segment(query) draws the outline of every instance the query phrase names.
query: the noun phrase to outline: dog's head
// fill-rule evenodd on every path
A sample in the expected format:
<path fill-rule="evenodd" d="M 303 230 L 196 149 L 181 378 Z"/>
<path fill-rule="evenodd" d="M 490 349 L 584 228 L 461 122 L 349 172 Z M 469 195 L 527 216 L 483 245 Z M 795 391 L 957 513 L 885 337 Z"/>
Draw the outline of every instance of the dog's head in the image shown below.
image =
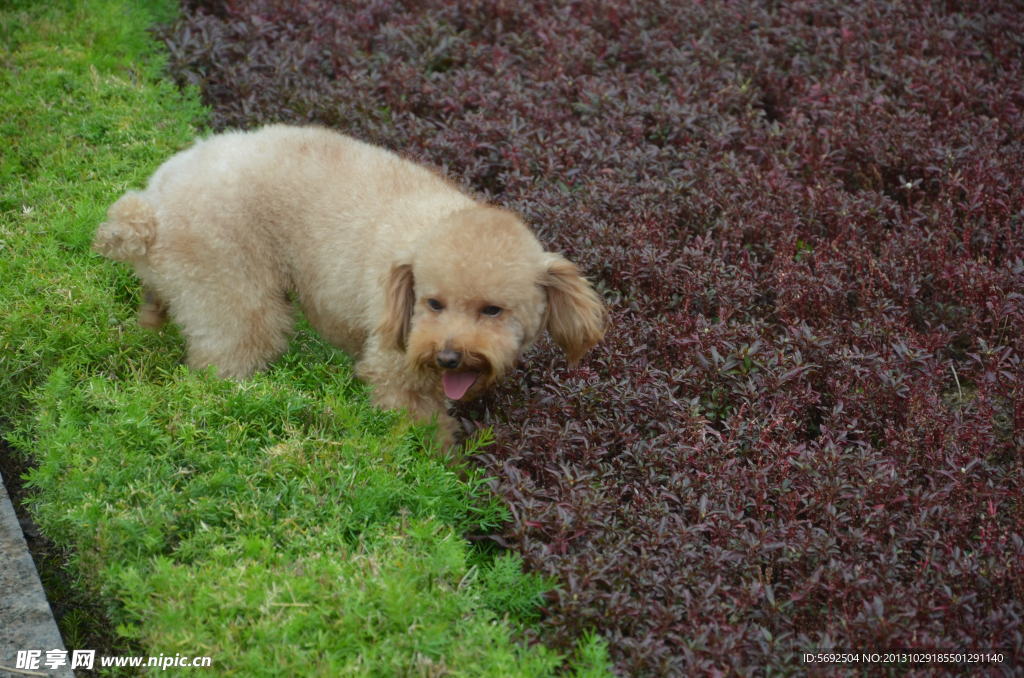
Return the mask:
<path fill-rule="evenodd" d="M 419 243 L 410 261 L 394 264 L 386 281 L 387 312 L 379 331 L 385 343 L 405 352 L 411 368 L 436 375 L 440 389 L 452 400 L 472 399 L 503 377 L 545 328 L 574 364 L 603 337 L 608 315 L 597 294 L 572 263 L 556 253 L 545 252 L 534 236 L 514 214 L 497 208 L 478 206 L 454 213 L 425 241 Z"/>

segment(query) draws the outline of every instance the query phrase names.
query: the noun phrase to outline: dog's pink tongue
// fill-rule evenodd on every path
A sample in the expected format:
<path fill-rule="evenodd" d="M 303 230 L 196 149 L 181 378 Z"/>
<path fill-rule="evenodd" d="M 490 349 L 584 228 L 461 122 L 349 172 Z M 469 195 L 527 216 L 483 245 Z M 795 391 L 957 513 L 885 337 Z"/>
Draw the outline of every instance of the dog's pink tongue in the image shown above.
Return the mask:
<path fill-rule="evenodd" d="M 445 371 L 442 376 L 442 382 L 445 395 L 452 400 L 457 400 L 461 399 L 477 379 L 478 375 L 472 372 L 455 372 Z"/>

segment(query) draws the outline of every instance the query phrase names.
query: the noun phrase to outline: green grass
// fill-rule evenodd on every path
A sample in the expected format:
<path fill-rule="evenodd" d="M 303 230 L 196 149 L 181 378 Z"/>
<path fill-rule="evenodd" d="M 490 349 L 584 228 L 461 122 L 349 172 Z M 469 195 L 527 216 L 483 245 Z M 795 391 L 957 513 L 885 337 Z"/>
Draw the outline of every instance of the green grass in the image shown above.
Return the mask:
<path fill-rule="evenodd" d="M 517 556 L 494 556 L 469 545 L 462 534 L 496 528 L 507 516 L 475 469 L 430 451 L 430 434 L 399 415 L 374 410 L 351 373 L 351 361 L 303 329 L 274 369 L 240 385 L 179 367 L 183 347 L 176 332 L 148 333 L 133 323 L 139 291 L 130 271 L 89 253 L 89 241 L 107 206 L 128 187 L 140 186 L 156 166 L 200 132 L 205 114 L 194 93 L 183 94 L 162 78 L 162 56 L 145 28 L 172 15 L 171 3 L 98 0 L 90 2 L 7 2 L 0 6 L 0 117 L 3 141 L 0 169 L 0 415 L 6 438 L 36 465 L 28 477 L 31 510 L 44 533 L 71 553 L 70 568 L 81 589 L 103 601 L 119 635 L 147 654 L 212 656 L 211 675 L 400 675 L 543 676 L 563 670 L 580 675 L 608 675 L 605 642 L 591 635 L 581 640 L 576 656 L 568 657 L 514 640 L 536 616 L 541 595 L 552 583 L 523 573 Z M 100 623 L 77 614 L 75 624 Z"/>
<path fill-rule="evenodd" d="M 22 391 L 39 383 L 58 364 L 77 373 L 103 366 L 112 371 L 145 373 L 154 353 L 174 354 L 173 342 L 134 331 L 125 312 L 136 287 L 128 271 L 101 265 L 88 249 L 89 241 L 106 208 L 125 188 L 141 184 L 160 161 L 189 142 L 204 116 L 195 96 L 181 96 L 171 84 L 159 80 L 160 64 L 153 43 L 143 28 L 156 18 L 129 2 L 51 3 L 24 2 L 7 5 L 0 15 L 0 39 L 4 44 L 0 77 L 0 116 L 3 144 L 0 166 L 0 297 L 4 306 L 0 336 L 0 412 L 15 419 L 23 408 Z"/>

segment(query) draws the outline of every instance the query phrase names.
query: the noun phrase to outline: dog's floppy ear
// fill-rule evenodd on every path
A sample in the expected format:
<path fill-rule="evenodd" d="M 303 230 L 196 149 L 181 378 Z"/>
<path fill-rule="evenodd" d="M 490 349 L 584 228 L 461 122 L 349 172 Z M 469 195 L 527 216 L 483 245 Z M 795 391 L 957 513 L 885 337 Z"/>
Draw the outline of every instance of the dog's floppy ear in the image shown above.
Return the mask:
<path fill-rule="evenodd" d="M 385 297 L 386 301 L 385 318 L 378 330 L 382 337 L 385 346 L 403 351 L 405 350 L 410 327 L 413 308 L 415 300 L 412 268 L 411 264 L 394 264 L 388 274 L 385 283 Z"/>
<path fill-rule="evenodd" d="M 553 339 L 565 352 L 570 364 L 575 364 L 586 352 L 603 338 L 606 329 L 608 317 L 604 305 L 590 284 L 580 273 L 575 265 L 558 254 L 547 253 L 546 267 L 542 274 L 540 284 L 546 290 L 548 302 L 546 326 Z"/>

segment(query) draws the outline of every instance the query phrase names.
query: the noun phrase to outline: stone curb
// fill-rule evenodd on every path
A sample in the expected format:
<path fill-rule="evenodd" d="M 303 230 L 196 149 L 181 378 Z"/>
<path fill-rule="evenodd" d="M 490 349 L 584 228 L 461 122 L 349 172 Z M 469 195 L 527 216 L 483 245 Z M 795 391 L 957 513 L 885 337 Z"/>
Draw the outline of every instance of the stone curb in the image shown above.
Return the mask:
<path fill-rule="evenodd" d="M 26 543 L 23 532 L 0 475 L 0 678 L 22 678 L 26 676 L 58 676 L 62 678 L 74 678 L 74 673 L 66 666 L 53 670 L 42 668 L 30 670 L 15 669 L 18 650 L 40 650 L 44 661 L 48 650 L 66 650 Z"/>

